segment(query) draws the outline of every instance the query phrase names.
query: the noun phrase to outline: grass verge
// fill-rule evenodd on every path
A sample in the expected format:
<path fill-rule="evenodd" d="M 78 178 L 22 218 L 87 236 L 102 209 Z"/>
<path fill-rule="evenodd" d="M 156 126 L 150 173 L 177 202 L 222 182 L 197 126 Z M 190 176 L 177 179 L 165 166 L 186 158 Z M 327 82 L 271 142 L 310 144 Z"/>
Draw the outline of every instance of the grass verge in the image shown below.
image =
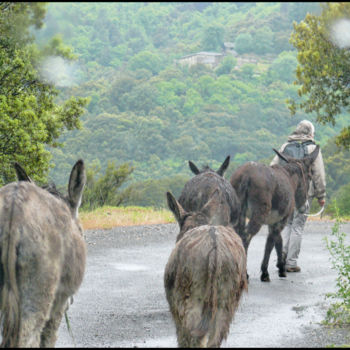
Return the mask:
<path fill-rule="evenodd" d="M 156 209 L 149 207 L 139 207 L 133 206 L 123 207 L 119 207 L 103 206 L 105 207 L 98 208 L 92 211 L 80 211 L 79 216 L 84 229 L 109 229 L 113 227 L 121 226 L 145 225 L 167 223 L 174 223 L 175 221 L 173 215 L 169 210 L 163 209 Z"/>

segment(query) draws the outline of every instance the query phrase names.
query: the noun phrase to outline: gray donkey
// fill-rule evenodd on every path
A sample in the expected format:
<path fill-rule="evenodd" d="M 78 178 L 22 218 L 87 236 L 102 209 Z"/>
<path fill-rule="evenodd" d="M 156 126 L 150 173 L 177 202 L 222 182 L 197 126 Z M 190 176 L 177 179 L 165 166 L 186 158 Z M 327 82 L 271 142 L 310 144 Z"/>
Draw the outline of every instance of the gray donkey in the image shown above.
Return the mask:
<path fill-rule="evenodd" d="M 1 347 L 54 347 L 57 338 L 56 334 L 63 315 L 68 305 L 68 300 L 78 289 L 83 279 L 86 257 L 86 248 L 83 236 L 83 231 L 78 218 L 78 212 L 86 179 L 83 160 L 79 160 L 74 166 L 71 172 L 68 187 L 68 196 L 64 198 L 51 188 L 52 193 L 34 184 L 19 164 L 15 164 L 17 175 L 19 181 L 8 184 L 0 189 L 0 247 L 1 251 L 0 280 L 2 335 Z"/>
<path fill-rule="evenodd" d="M 192 172 L 196 175 L 186 183 L 178 200 L 181 206 L 187 211 L 191 211 L 195 212 L 201 210 L 204 205 L 208 202 L 209 197 L 213 194 L 215 190 L 219 190 L 220 202 L 222 211 L 216 211 L 216 215 L 211 218 L 210 224 L 227 226 L 228 225 L 234 226 L 237 222 L 240 210 L 240 203 L 235 191 L 229 182 L 223 176 L 228 167 L 230 160 L 230 156 L 227 156 L 225 160 L 217 171 L 215 171 L 206 166 L 201 171 L 195 166 L 196 165 L 189 160 L 189 166 Z M 227 218 L 227 212 L 229 215 Z"/>
<path fill-rule="evenodd" d="M 264 257 L 261 266 L 261 281 L 270 281 L 267 269 L 271 252 L 274 246 L 275 247 L 278 259 L 277 265 L 280 277 L 286 277 L 285 266 L 285 262 L 282 257 L 282 241 L 281 232 L 285 226 L 288 218 L 293 212 L 295 206 L 301 212 L 305 211 L 305 204 L 309 188 L 311 165 L 316 158 L 319 152 L 319 146 L 317 146 L 313 152 L 302 159 L 297 159 L 283 155 L 274 149 L 274 150 L 286 163 L 282 165 L 267 166 L 267 165 L 254 162 L 250 162 L 246 163 L 237 169 L 232 175 L 230 181 L 236 192 L 241 202 L 241 211 L 238 223 L 235 228 L 237 232 L 241 237 L 247 253 L 249 244 L 253 236 L 259 231 L 263 224 L 267 224 L 269 231 L 266 243 Z M 250 219 L 246 227 L 246 217 Z"/>
<path fill-rule="evenodd" d="M 177 237 L 177 242 L 167 262 L 164 275 L 164 284 L 168 303 L 176 326 L 178 347 L 219 347 L 228 334 L 231 321 L 238 306 L 243 290 L 247 290 L 246 267 L 246 256 L 242 240 L 231 227 L 217 226 L 208 225 L 211 216 L 215 216 L 215 212 L 220 209 L 220 200 L 219 191 L 216 190 L 202 210 L 196 213 L 186 212 L 171 194 L 167 193 L 168 206 L 173 213 L 180 227 L 180 232 Z"/>

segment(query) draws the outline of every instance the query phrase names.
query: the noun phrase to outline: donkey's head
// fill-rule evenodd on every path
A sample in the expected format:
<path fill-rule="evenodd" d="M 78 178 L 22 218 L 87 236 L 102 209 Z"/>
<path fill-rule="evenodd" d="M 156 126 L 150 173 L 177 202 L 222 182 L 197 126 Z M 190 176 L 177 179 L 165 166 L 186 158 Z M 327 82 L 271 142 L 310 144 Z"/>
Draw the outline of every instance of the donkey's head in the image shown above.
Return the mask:
<path fill-rule="evenodd" d="M 287 164 L 282 165 L 288 172 L 292 179 L 296 179 L 296 183 L 295 200 L 296 208 L 301 212 L 305 212 L 305 203 L 307 199 L 311 177 L 311 166 L 317 157 L 319 153 L 319 146 L 317 145 L 313 152 L 301 159 L 292 158 L 292 157 L 282 154 L 275 149 L 273 149 L 280 158 L 284 160 Z"/>
<path fill-rule="evenodd" d="M 212 170 L 209 166 L 204 166 L 201 172 L 193 162 L 189 161 L 189 166 L 192 172 L 196 175 L 208 171 L 214 172 L 216 171 Z M 226 158 L 220 167 L 216 172 L 217 174 L 221 176 L 223 176 L 229 165 L 230 160 L 230 156 L 227 156 Z"/>
<path fill-rule="evenodd" d="M 71 171 L 68 187 L 68 195 L 64 196 L 59 193 L 54 184 L 41 187 L 54 195 L 60 198 L 65 201 L 69 208 L 72 214 L 73 218 L 78 218 L 78 210 L 80 206 L 84 187 L 86 182 L 86 178 L 84 162 L 81 159 L 76 162 Z M 14 163 L 14 166 L 18 180 L 19 181 L 25 181 L 33 183 L 32 179 L 28 176 L 23 168 L 18 163 Z"/>
<path fill-rule="evenodd" d="M 207 202 L 200 211 L 196 212 L 189 212 L 185 211 L 178 201 L 174 197 L 170 192 L 167 192 L 167 201 L 169 209 L 172 211 L 178 223 L 180 228 L 180 232 L 177 237 L 176 241 L 180 240 L 185 233 L 195 227 L 205 225 L 219 225 L 223 222 L 229 223 L 230 219 L 230 212 L 226 210 L 226 206 L 221 202 L 218 189 L 216 189 L 212 194 Z"/>

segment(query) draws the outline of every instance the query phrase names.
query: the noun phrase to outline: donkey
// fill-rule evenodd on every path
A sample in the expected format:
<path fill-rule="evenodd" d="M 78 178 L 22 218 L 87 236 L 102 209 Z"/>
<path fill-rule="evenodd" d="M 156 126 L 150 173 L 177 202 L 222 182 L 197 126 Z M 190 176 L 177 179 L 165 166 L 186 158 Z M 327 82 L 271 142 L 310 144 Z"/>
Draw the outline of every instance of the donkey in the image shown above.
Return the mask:
<path fill-rule="evenodd" d="M 237 222 L 240 209 L 240 203 L 235 191 L 228 180 L 223 177 L 224 173 L 228 167 L 231 156 L 227 156 L 225 160 L 217 171 L 215 171 L 206 166 L 201 171 L 189 160 L 189 166 L 192 172 L 196 175 L 186 183 L 178 200 L 181 206 L 187 211 L 191 211 L 196 212 L 201 210 L 215 190 L 219 189 L 220 200 L 222 211 L 216 211 L 215 217 L 212 217 L 209 223 L 213 225 L 230 225 L 233 227 Z M 228 220 L 223 219 L 227 217 L 227 213 L 229 213 Z"/>
<path fill-rule="evenodd" d="M 186 212 L 171 194 L 167 191 L 167 200 L 169 208 L 173 213 L 180 227 L 180 231 L 177 237 L 177 242 L 166 264 L 164 275 L 164 284 L 167 298 L 176 328 L 178 347 L 220 347 L 223 340 L 227 338 L 229 328 L 243 291 L 247 290 L 246 267 L 246 253 L 241 239 L 231 227 L 209 225 L 210 219 L 220 207 L 220 199 L 219 192 L 217 189 L 200 212 Z"/>
<path fill-rule="evenodd" d="M 288 217 L 292 214 L 295 207 L 301 212 L 305 212 L 305 205 L 311 177 L 311 165 L 316 158 L 319 152 L 319 146 L 317 146 L 313 152 L 302 159 L 297 159 L 285 156 L 274 149 L 278 156 L 287 162 L 283 165 L 277 165 L 269 166 L 253 162 L 248 162 L 237 169 L 232 175 L 230 181 L 232 185 L 235 189 L 241 202 L 241 211 L 238 222 L 235 228 L 242 239 L 247 254 L 249 244 L 252 238 L 260 229 L 263 224 L 267 224 L 269 231 L 266 243 L 264 256 L 261 267 L 261 281 L 270 281 L 267 268 L 271 252 L 274 246 L 276 250 L 278 259 L 277 266 L 279 270 L 279 277 L 286 277 L 285 266 L 285 262 L 282 256 L 282 240 L 281 233 L 287 222 Z M 246 216 L 250 219 L 246 227 Z"/>
<path fill-rule="evenodd" d="M 78 218 L 78 212 L 86 179 L 84 164 L 82 160 L 78 160 L 72 169 L 69 180 L 68 191 L 68 196 L 64 197 L 51 187 L 50 192 L 36 185 L 18 163 L 14 164 L 19 182 L 11 182 L 0 189 L 0 249 L 1 253 L 0 274 L 0 301 L 2 332 L 2 340 L 1 347 L 54 347 L 57 337 L 57 332 L 63 315 L 68 305 L 68 301 L 78 289 L 82 282 L 85 269 L 86 257 L 86 248 L 83 236 L 83 231 Z"/>

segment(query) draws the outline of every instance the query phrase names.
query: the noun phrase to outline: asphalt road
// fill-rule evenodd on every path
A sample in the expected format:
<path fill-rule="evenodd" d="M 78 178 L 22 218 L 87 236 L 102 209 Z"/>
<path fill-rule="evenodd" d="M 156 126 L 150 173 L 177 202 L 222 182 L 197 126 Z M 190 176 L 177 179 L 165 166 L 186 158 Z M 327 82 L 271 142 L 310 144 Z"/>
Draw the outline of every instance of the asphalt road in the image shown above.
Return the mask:
<path fill-rule="evenodd" d="M 69 333 L 63 318 L 59 331 L 56 347 L 177 347 L 175 328 L 165 296 L 163 281 L 164 268 L 175 243 L 178 227 L 174 224 L 144 226 L 120 227 L 109 230 L 91 230 L 85 232 L 88 245 L 88 253 L 86 273 L 82 284 L 68 312 L 73 339 Z M 270 283 L 260 282 L 260 268 L 267 232 L 266 226 L 252 239 L 248 254 L 248 271 L 250 278 L 248 293 L 244 294 L 231 326 L 228 338 L 222 343 L 222 347 L 324 347 L 330 345 L 350 344 L 350 329 L 330 329 L 319 324 L 324 318 L 330 301 L 324 297 L 326 293 L 335 291 L 336 271 L 331 269 L 330 256 L 323 238 L 330 235 L 334 223 L 322 221 L 307 221 L 299 261 L 301 273 L 288 273 L 288 278 L 279 278 L 276 263 L 276 252 L 272 252 L 269 265 Z M 350 237 L 350 222 L 340 227 Z"/>

